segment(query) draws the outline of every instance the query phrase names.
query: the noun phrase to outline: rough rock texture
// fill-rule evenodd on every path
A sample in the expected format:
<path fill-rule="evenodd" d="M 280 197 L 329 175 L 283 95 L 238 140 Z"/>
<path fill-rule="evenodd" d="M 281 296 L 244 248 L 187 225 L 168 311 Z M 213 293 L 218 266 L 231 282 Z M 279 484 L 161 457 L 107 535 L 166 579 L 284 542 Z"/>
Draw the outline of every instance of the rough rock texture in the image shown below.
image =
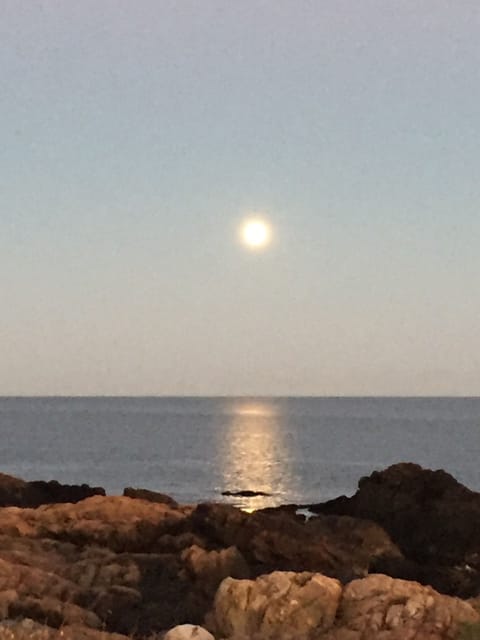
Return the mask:
<path fill-rule="evenodd" d="M 480 590 L 480 494 L 469 490 L 444 471 L 431 471 L 410 463 L 401 463 L 361 479 L 357 493 L 351 498 L 342 497 L 319 505 L 310 505 L 309 508 L 318 513 L 344 515 L 372 520 L 382 526 L 390 535 L 410 562 L 404 564 L 397 562 L 379 563 L 378 570 L 428 582 L 442 591 L 462 596 L 476 595 Z"/>
<path fill-rule="evenodd" d="M 223 581 L 216 595 L 213 610 L 207 625 L 219 638 L 246 638 L 263 640 L 305 638 L 312 638 L 331 628 L 334 622 L 342 591 L 340 583 L 336 580 L 314 573 L 274 572 L 254 580 L 236 580 L 229 578 Z"/>
<path fill-rule="evenodd" d="M 67 625 L 58 630 L 47 625 L 40 624 L 28 618 L 21 620 L 6 619 L 0 622 L 0 640 L 130 640 L 127 636 L 90 629 L 79 625 Z"/>
<path fill-rule="evenodd" d="M 74 504 L 67 503 L 43 505 L 35 509 L 12 507 L 0 509 L 0 619 L 13 616 L 28 617 L 55 627 L 78 624 L 89 628 L 142 636 L 183 623 L 201 624 L 219 585 L 225 577 L 248 578 L 279 569 L 296 571 L 313 570 L 346 580 L 366 574 L 372 562 L 381 558 L 393 560 L 402 556 L 384 531 L 375 524 L 345 517 L 323 516 L 308 522 L 292 513 L 278 512 L 248 514 L 228 505 L 200 505 L 196 507 L 182 507 L 170 500 L 144 500 L 136 494 L 136 498 L 94 496 Z"/>
<path fill-rule="evenodd" d="M 394 579 L 383 575 L 373 574 L 364 579 L 352 581 L 344 590 L 336 626 L 341 629 L 352 631 L 360 638 L 405 639 L 423 637 L 456 638 L 459 623 L 468 622 L 478 622 L 480 617 L 471 605 L 459 599 L 439 594 L 430 587 L 426 587 L 414 582 Z"/>
<path fill-rule="evenodd" d="M 385 557 L 392 558 L 402 557 L 399 550 L 381 528 L 370 522 L 339 517 L 319 517 L 307 521 L 303 518 L 282 510 L 248 514 L 229 505 L 215 504 L 202 504 L 190 516 L 190 526 L 211 543 L 222 546 L 236 546 L 247 560 L 253 576 L 276 570 L 293 571 L 316 571 L 345 581 L 366 574 L 373 560 Z"/>
<path fill-rule="evenodd" d="M 62 503 L 75 503 L 94 495 L 105 495 L 105 489 L 98 487 L 91 487 L 85 484 L 79 485 L 64 485 L 54 481 L 35 481 L 29 482 L 4 474 L 0 474 L 0 507 L 11 506 L 15 506 L 27 508 L 34 508 L 43 504 Z"/>
<path fill-rule="evenodd" d="M 163 533 L 177 534 L 177 525 L 184 520 L 188 509 L 176 509 L 164 504 L 116 496 L 108 497 L 94 496 L 76 504 L 62 504 L 44 505 L 34 509 L 21 509 L 13 507 L 3 509 L 0 518 L 0 533 L 40 538 L 44 537 L 71 542 L 78 545 L 87 544 L 104 546 L 117 552 L 128 551 L 139 552 L 157 550 L 156 544 Z"/>
<path fill-rule="evenodd" d="M 343 585 L 372 573 L 387 573 L 397 577 L 417 578 L 446 592 L 476 597 L 480 592 L 474 555 L 470 566 L 452 564 L 467 557 L 456 550 L 450 523 L 436 531 L 418 514 L 418 523 L 438 541 L 436 556 L 431 548 L 421 549 L 421 545 L 431 544 L 426 533 L 418 532 L 412 505 L 413 487 L 408 484 L 420 468 L 406 464 L 406 469 L 384 472 L 390 480 L 377 482 L 382 499 L 377 505 L 369 481 L 363 481 L 359 494 L 368 486 L 367 499 L 357 502 L 367 516 L 375 517 L 397 537 L 404 554 L 379 524 L 358 517 L 347 498 L 318 508 L 328 512 L 345 507 L 352 515 L 323 514 L 307 520 L 292 508 L 271 509 L 249 514 L 224 503 L 182 507 L 164 495 L 143 490 L 126 490 L 133 497 L 96 495 L 77 502 L 45 504 L 34 508 L 0 507 L 0 621 L 28 617 L 39 623 L 47 623 L 48 629 L 76 627 L 84 634 L 105 632 L 145 638 L 181 624 L 201 625 L 214 600 L 219 585 L 227 578 L 252 579 L 274 572 L 297 572 L 290 588 L 307 594 L 325 584 Z M 456 516 L 450 496 L 456 497 L 465 526 L 470 526 L 463 510 L 470 503 L 474 523 L 476 495 L 440 474 L 445 491 L 429 492 L 439 514 L 445 512 L 452 521 Z M 385 582 L 380 590 L 365 598 L 371 610 L 383 606 L 392 590 Z M 6 476 L 0 486 L 20 496 L 28 483 Z M 359 638 L 358 631 L 346 622 L 341 629 L 334 626 L 327 633 L 344 633 L 341 639 Z M 459 539 L 472 553 L 476 546 L 476 530 L 470 528 L 470 535 Z M 310 604 L 304 599 L 304 613 L 310 617 Z M 390 502 L 398 494 L 397 514 Z M 337 621 L 346 607 L 345 601 L 337 611 Z M 392 634 L 396 630 L 383 628 L 378 633 Z M 446 530 L 451 548 L 441 538 Z M 273 600 L 281 602 L 281 588 Z M 424 494 L 420 504 L 429 509 Z M 321 573 L 321 578 L 302 579 Z M 426 617 L 423 634 L 430 623 Z M 407 535 L 417 542 L 413 546 Z"/>
<path fill-rule="evenodd" d="M 327 640 L 405 640 L 416 639 L 444 640 L 456 638 L 460 623 L 480 621 L 480 615 L 466 602 L 437 593 L 431 588 L 381 575 L 371 575 L 363 579 L 354 580 L 343 589 L 339 582 L 318 574 L 306 573 L 275 572 L 252 581 L 227 579 L 222 583 L 215 598 L 213 610 L 207 618 L 207 626 L 219 637 L 237 640 L 248 638 L 252 640 L 291 640 L 296 639 L 311 640 L 319 638 Z"/>

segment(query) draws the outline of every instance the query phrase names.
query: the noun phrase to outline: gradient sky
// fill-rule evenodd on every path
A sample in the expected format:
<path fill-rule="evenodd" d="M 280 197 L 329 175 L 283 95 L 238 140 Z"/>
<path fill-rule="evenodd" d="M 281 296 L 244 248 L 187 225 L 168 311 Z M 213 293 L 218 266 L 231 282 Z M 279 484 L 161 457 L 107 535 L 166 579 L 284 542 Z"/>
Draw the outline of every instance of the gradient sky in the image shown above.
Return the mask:
<path fill-rule="evenodd" d="M 0 395 L 141 394 L 480 395 L 480 6 L 477 0 L 255 0 L 83 0 L 79 2 L 0 0 Z M 238 223 L 253 210 L 265 213 L 275 229 L 275 243 L 264 253 L 247 252 L 237 241 Z"/>

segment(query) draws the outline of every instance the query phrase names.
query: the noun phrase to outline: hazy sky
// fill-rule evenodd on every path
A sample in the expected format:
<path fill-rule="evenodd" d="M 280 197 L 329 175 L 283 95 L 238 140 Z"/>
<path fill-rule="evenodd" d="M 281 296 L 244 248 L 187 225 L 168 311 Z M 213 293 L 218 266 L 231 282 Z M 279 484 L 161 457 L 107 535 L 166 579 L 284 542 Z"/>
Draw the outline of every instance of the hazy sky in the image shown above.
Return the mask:
<path fill-rule="evenodd" d="M 462 394 L 480 394 L 480 5 L 478 0 L 138 0 L 81 0 L 0 0 L 0 394 Z M 248 253 L 237 241 L 237 224 L 252 211 L 264 212 L 275 229 L 275 241 L 267 252 Z"/>

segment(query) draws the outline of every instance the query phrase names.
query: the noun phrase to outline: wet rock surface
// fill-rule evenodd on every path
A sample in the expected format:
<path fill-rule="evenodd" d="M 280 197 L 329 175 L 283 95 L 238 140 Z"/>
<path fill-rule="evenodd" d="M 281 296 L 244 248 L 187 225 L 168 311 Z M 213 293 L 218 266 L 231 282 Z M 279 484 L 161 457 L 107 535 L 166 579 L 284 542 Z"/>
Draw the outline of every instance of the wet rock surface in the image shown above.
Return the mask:
<path fill-rule="evenodd" d="M 47 625 L 45 634 L 64 629 L 75 629 L 76 637 L 95 640 L 102 633 L 146 638 L 182 624 L 184 634 L 210 620 L 210 630 L 218 637 L 237 637 L 241 632 L 289 638 L 287 628 L 296 629 L 297 638 L 323 637 L 331 639 L 401 638 L 398 629 L 409 628 L 407 622 L 415 607 L 406 604 L 419 593 L 431 604 L 418 608 L 418 637 L 446 638 L 461 618 L 476 620 L 478 615 L 461 601 L 444 600 L 438 593 L 415 582 L 371 575 L 379 573 L 431 585 L 444 593 L 474 598 L 480 594 L 476 561 L 477 537 L 475 527 L 479 497 L 443 473 L 425 471 L 413 465 L 398 465 L 361 482 L 357 496 L 310 507 L 319 514 L 309 519 L 297 513 L 297 506 L 267 509 L 249 514 L 227 504 L 180 505 L 164 494 L 141 489 L 126 489 L 124 496 L 93 495 L 79 501 L 58 501 L 33 507 L 7 506 L 0 508 L 0 621 L 33 619 L 32 624 Z M 457 500 L 460 521 L 470 528 L 454 541 L 455 526 L 450 524 L 443 529 L 451 536 L 447 542 L 420 513 L 421 508 L 453 517 L 453 501 Z M 252 593 L 272 604 L 262 615 L 271 625 L 254 627 L 259 616 L 248 609 Z M 374 620 L 384 620 L 372 636 L 375 623 L 361 627 L 360 618 L 370 619 L 358 602 L 368 602 L 368 611 L 380 611 Z M 299 606 L 280 625 L 279 618 L 285 592 Z M 26 491 L 24 482 L 6 475 L 2 487 L 11 493 Z M 218 598 L 232 594 L 235 589 L 243 610 Z M 438 602 L 451 613 L 441 620 Z M 412 517 L 407 534 L 406 518 L 418 513 L 418 522 Z M 400 622 L 386 627 L 386 618 Z M 473 524 L 467 520 L 468 509 L 472 511 Z M 312 628 L 301 625 L 313 618 Z M 468 570 L 460 562 L 472 561 Z M 344 621 L 340 627 L 332 619 Z"/>
<path fill-rule="evenodd" d="M 237 490 L 235 491 L 227 490 L 222 492 L 222 496 L 244 497 L 271 496 L 271 494 L 262 491 L 248 490 Z"/>

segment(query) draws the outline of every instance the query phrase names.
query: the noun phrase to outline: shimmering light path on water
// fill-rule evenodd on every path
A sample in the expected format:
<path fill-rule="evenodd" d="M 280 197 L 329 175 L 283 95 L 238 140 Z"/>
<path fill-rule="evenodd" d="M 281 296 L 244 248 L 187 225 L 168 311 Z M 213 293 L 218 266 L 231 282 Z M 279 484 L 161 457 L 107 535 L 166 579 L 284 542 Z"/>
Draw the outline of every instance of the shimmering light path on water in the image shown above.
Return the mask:
<path fill-rule="evenodd" d="M 125 486 L 145 487 L 171 494 L 180 501 L 229 500 L 248 509 L 283 503 L 319 501 L 354 491 L 360 477 L 395 462 L 408 460 L 433 468 L 445 468 L 469 487 L 480 490 L 480 399 L 444 398 L 405 399 L 371 398 L 4 398 L 0 400 L 0 431 L 2 435 L 0 454 L 0 471 L 31 479 L 57 479 L 63 482 L 102 485 L 110 493 L 120 493 Z M 225 498 L 221 492 L 247 490 L 261 491 L 271 495 L 255 498 Z"/>

